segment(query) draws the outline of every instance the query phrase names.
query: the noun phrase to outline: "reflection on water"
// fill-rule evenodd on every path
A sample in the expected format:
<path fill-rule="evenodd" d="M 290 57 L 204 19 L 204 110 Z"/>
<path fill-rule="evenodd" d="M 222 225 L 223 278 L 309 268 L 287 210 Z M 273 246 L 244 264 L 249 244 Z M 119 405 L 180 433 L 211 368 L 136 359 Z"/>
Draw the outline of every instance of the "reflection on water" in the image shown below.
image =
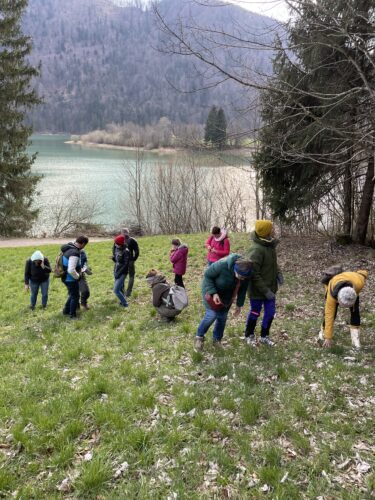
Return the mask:
<path fill-rule="evenodd" d="M 102 208 L 102 214 L 96 217 L 95 222 L 104 224 L 109 227 L 113 227 L 127 220 L 128 214 L 126 210 L 127 203 L 132 203 L 128 198 L 126 184 L 127 180 L 124 165 L 135 165 L 137 153 L 133 151 L 126 151 L 111 149 L 103 149 L 65 143 L 70 136 L 58 135 L 32 135 L 32 143 L 29 148 L 30 153 L 39 152 L 32 171 L 44 175 L 38 186 L 39 195 L 36 201 L 41 210 L 41 226 L 46 227 L 50 207 L 58 200 L 64 200 L 68 198 L 70 193 L 79 190 L 82 196 L 90 200 L 97 200 Z M 243 158 L 226 156 L 222 161 L 215 156 L 199 155 L 196 160 L 200 165 L 209 167 L 221 165 L 243 165 Z M 149 169 L 158 164 L 169 164 L 175 161 L 183 162 L 181 155 L 177 156 L 145 152 L 144 159 Z M 250 185 L 248 191 L 250 217 L 253 218 L 253 198 Z M 248 171 L 237 169 L 237 176 L 243 176 L 244 182 L 248 182 L 250 175 Z M 228 169 L 228 176 L 232 177 L 233 173 L 229 174 L 232 169 Z"/>

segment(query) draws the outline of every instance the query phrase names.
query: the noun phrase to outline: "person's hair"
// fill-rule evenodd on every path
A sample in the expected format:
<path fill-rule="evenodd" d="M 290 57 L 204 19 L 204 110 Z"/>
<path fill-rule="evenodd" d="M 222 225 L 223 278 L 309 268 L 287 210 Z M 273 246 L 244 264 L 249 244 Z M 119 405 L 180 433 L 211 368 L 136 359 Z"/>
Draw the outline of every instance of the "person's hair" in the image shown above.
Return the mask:
<path fill-rule="evenodd" d="M 172 240 L 172 245 L 179 246 L 181 245 L 181 241 L 177 238 L 173 239 Z"/>
<path fill-rule="evenodd" d="M 252 261 L 248 259 L 241 258 L 235 261 L 235 271 L 244 276 L 250 274 L 253 268 L 253 263 Z"/>
<path fill-rule="evenodd" d="M 86 245 L 89 241 L 89 238 L 83 235 L 81 235 L 76 238 L 76 243 L 78 243 L 82 245 Z"/>
<path fill-rule="evenodd" d="M 221 231 L 220 227 L 216 226 L 213 226 L 211 232 L 213 235 L 220 234 L 221 232 Z"/>
<path fill-rule="evenodd" d="M 153 277 L 157 275 L 157 274 L 161 274 L 156 270 L 154 269 L 150 269 L 147 274 L 146 277 L 147 278 Z"/>
<path fill-rule="evenodd" d="M 122 228 L 122 231 L 121 231 L 124 236 L 129 236 L 130 233 L 128 228 L 126 227 Z"/>

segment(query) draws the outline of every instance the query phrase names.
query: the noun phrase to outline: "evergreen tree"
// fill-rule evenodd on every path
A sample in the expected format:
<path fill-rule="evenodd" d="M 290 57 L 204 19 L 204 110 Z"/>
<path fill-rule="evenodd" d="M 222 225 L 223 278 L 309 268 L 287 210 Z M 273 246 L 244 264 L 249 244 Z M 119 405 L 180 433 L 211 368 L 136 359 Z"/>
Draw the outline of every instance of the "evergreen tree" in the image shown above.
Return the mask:
<path fill-rule="evenodd" d="M 216 106 L 212 106 L 210 110 L 206 121 L 204 135 L 204 139 L 205 143 L 209 143 L 214 144 L 215 140 L 216 127 L 217 119 L 217 114 L 218 112 Z"/>
<path fill-rule="evenodd" d="M 31 51 L 31 42 L 29 37 L 23 35 L 21 28 L 21 18 L 27 6 L 27 0 L 0 0 L 0 114 L 1 118 L 0 127 L 0 234 L 6 235 L 22 233 L 30 229 L 31 225 L 37 214 L 36 210 L 32 208 L 33 197 L 39 177 L 31 174 L 31 167 L 35 159 L 26 153 L 29 137 L 32 130 L 24 122 L 26 111 L 40 102 L 35 92 L 31 87 L 31 79 L 39 74 L 38 70 L 28 63 L 27 58 Z"/>
<path fill-rule="evenodd" d="M 294 0 L 289 3 L 294 6 L 296 17 L 288 29 L 290 53 L 280 47 L 274 66 L 275 76 L 270 87 L 262 96 L 264 127 L 260 136 L 261 148 L 255 159 L 255 164 L 261 174 L 265 195 L 275 214 L 285 219 L 292 218 L 301 208 L 309 206 L 313 200 L 318 200 L 337 186 L 339 182 L 344 185 L 343 216 L 351 205 L 351 176 L 363 179 L 362 196 L 356 224 L 355 239 L 364 244 L 374 193 L 374 162 L 375 124 L 374 117 L 375 101 L 374 97 L 375 75 L 373 68 L 373 49 L 375 38 L 372 19 L 373 13 L 373 0 L 306 0 Z M 347 228 L 351 228 L 351 221 L 346 220 Z"/>

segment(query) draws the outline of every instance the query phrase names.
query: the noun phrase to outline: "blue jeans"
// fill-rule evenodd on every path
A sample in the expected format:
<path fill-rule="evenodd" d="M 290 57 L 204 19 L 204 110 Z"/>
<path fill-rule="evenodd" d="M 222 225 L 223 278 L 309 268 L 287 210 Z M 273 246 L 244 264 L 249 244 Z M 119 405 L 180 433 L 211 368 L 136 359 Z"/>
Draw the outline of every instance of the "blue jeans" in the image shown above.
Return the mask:
<path fill-rule="evenodd" d="M 250 310 L 247 319 L 247 328 L 249 334 L 254 334 L 255 325 L 260 315 L 263 304 L 264 306 L 264 315 L 262 320 L 261 329 L 261 336 L 263 337 L 269 335 L 269 330 L 273 321 L 276 309 L 276 298 L 272 299 L 250 299 Z"/>
<path fill-rule="evenodd" d="M 77 309 L 79 302 L 79 280 L 65 282 L 64 283 L 68 290 L 68 298 L 63 310 L 63 314 L 68 315 L 75 318 Z"/>
<path fill-rule="evenodd" d="M 226 308 L 219 311 L 215 311 L 207 307 L 206 308 L 205 314 L 198 327 L 197 331 L 196 336 L 200 337 L 204 337 L 204 336 L 212 324 L 216 321 L 213 332 L 213 341 L 220 341 L 223 336 L 228 314 L 229 310 Z"/>
<path fill-rule="evenodd" d="M 126 277 L 125 273 L 118 278 L 115 278 L 114 287 L 113 291 L 120 301 L 121 305 L 127 308 L 128 304 L 125 297 L 125 296 L 123 292 L 124 286 L 124 282 Z"/>
<path fill-rule="evenodd" d="M 29 280 L 29 285 L 31 294 L 30 296 L 31 304 L 31 308 L 35 308 L 37 300 L 38 293 L 40 288 L 42 296 L 42 307 L 46 307 L 48 299 L 49 279 L 45 280 L 47 281 L 39 282 Z"/>

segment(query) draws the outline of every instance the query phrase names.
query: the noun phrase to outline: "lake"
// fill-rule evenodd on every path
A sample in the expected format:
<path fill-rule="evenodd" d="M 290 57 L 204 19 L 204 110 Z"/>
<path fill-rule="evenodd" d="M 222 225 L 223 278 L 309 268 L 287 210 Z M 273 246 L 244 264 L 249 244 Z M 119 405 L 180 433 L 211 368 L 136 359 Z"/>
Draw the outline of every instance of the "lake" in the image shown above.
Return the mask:
<path fill-rule="evenodd" d="M 30 153 L 39 153 L 32 168 L 33 172 L 44 175 L 38 186 L 39 195 L 36 200 L 36 205 L 40 207 L 41 215 L 35 230 L 36 232 L 50 229 L 50 219 L 51 207 L 65 203 L 67 199 L 78 193 L 83 198 L 96 201 L 101 206 L 101 214 L 94 217 L 94 222 L 104 224 L 108 229 L 125 223 L 129 215 L 126 209 L 128 198 L 125 165 L 136 165 L 136 151 L 105 149 L 66 143 L 71 137 L 64 135 L 42 135 L 36 134 L 31 137 L 32 143 L 29 149 Z M 144 160 L 147 168 L 151 169 L 158 164 L 169 164 L 177 159 L 175 155 L 144 152 Z M 216 158 L 200 157 L 199 162 L 201 166 L 223 165 L 242 164 L 244 160 L 227 156 L 223 163 Z M 249 196 L 249 206 L 250 218 L 253 219 L 253 196 Z M 243 175 L 248 179 L 248 173 L 236 169 L 236 176 Z M 225 166 L 225 170 L 229 175 L 230 169 Z"/>

